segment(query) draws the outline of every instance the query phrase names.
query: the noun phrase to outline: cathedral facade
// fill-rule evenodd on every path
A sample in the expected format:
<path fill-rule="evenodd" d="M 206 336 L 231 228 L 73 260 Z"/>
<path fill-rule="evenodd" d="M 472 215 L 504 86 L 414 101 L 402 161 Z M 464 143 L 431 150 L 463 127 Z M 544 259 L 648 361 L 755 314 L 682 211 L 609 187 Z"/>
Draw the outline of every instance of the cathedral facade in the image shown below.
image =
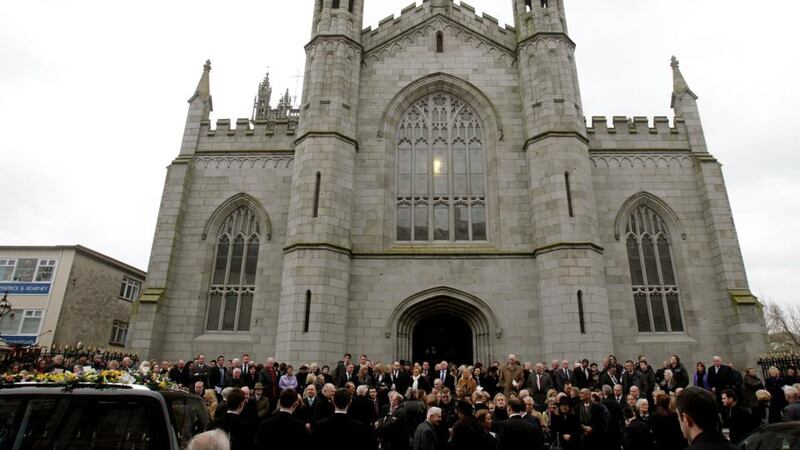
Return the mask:
<path fill-rule="evenodd" d="M 513 0 L 515 26 L 501 27 L 493 17 L 449 0 L 427 0 L 362 31 L 363 0 L 315 0 L 311 38 L 308 44 L 302 100 L 295 110 L 286 96 L 271 108 L 268 79 L 261 86 L 252 119 L 209 121 L 212 108 L 209 62 L 191 99 L 181 149 L 168 169 L 144 291 L 134 308 L 129 347 L 147 357 L 178 359 L 201 353 L 232 355 L 247 353 L 259 362 L 270 356 L 291 363 L 335 363 L 346 350 L 380 362 L 401 359 L 488 363 L 515 352 L 524 360 L 600 358 L 613 352 L 624 360 L 644 353 L 656 364 L 673 352 L 687 361 L 705 361 L 716 355 L 749 366 L 766 347 L 762 307 L 750 293 L 719 161 L 706 146 L 697 100 L 673 58 L 672 122 L 666 117 L 584 117 L 572 42 L 568 32 L 563 0 Z"/>

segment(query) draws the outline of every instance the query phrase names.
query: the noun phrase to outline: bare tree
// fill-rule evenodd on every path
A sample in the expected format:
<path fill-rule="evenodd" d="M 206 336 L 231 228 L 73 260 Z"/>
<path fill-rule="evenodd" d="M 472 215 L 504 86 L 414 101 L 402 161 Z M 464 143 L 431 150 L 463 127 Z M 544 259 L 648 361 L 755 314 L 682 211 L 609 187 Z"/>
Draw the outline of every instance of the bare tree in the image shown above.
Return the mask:
<path fill-rule="evenodd" d="M 800 306 L 781 304 L 770 300 L 765 301 L 764 312 L 769 338 L 773 351 L 800 354 Z"/>

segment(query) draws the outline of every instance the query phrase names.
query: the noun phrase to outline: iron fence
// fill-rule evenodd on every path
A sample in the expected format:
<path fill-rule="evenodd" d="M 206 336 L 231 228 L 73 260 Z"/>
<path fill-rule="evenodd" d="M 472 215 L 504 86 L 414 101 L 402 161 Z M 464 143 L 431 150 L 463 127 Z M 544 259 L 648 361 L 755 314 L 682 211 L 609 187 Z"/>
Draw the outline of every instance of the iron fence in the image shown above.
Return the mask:
<path fill-rule="evenodd" d="M 761 368 L 764 379 L 768 378 L 768 372 L 769 368 L 774 366 L 780 370 L 782 375 L 786 375 L 788 368 L 793 368 L 797 369 L 800 365 L 800 356 L 789 354 L 783 354 L 779 355 L 763 355 L 757 362 Z"/>

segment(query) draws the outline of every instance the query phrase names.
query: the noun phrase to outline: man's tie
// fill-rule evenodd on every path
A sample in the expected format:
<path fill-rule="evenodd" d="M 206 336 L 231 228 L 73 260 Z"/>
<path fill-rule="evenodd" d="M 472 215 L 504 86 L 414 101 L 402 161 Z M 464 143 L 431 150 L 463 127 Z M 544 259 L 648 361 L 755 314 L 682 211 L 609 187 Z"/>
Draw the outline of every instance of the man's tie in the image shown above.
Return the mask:
<path fill-rule="evenodd" d="M 537 390 L 541 390 L 541 386 L 540 379 L 541 375 L 539 374 L 537 374 Z"/>

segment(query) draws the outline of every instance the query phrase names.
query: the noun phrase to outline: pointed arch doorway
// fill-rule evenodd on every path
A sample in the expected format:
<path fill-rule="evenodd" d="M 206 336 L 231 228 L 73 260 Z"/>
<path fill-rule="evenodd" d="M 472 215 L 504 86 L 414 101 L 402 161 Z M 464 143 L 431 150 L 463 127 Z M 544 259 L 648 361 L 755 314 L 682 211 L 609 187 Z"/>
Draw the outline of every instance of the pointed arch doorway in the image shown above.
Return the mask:
<path fill-rule="evenodd" d="M 467 322 L 454 314 L 444 313 L 437 313 L 419 320 L 414 326 L 412 336 L 412 361 L 418 362 L 425 361 L 432 363 L 444 360 L 458 364 L 474 364 L 474 357 L 472 329 Z"/>
<path fill-rule="evenodd" d="M 501 337 L 502 333 L 493 312 L 481 299 L 465 292 L 446 287 L 439 287 L 420 292 L 404 300 L 396 307 L 387 324 L 386 337 L 395 339 L 395 358 L 421 362 L 426 360 L 432 363 L 444 360 L 470 364 L 479 361 L 489 364 L 492 354 L 492 339 Z"/>

